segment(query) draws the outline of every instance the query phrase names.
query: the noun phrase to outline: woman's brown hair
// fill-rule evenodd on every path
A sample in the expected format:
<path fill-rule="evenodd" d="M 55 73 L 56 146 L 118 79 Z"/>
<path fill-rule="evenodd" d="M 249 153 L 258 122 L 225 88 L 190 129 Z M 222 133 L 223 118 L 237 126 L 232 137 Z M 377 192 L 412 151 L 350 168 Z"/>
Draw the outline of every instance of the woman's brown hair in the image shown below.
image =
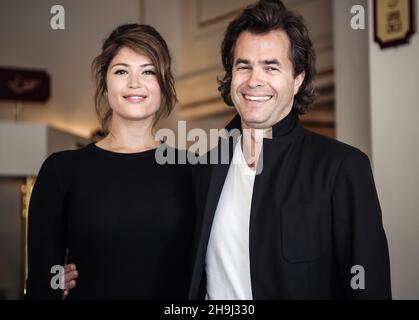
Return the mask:
<path fill-rule="evenodd" d="M 112 116 L 112 111 L 106 97 L 107 86 L 106 82 L 107 70 L 112 60 L 117 54 L 122 47 L 127 47 L 140 54 L 147 56 L 152 62 L 156 69 L 156 74 L 162 95 L 162 103 L 154 118 L 153 128 L 160 119 L 169 115 L 177 101 L 174 80 L 171 70 L 171 58 L 167 44 L 160 34 L 152 27 L 148 25 L 132 24 L 126 24 L 116 28 L 104 42 L 102 46 L 102 52 L 92 61 L 92 71 L 95 81 L 96 88 L 95 93 L 95 109 L 104 133 L 109 133 L 109 127 Z"/>

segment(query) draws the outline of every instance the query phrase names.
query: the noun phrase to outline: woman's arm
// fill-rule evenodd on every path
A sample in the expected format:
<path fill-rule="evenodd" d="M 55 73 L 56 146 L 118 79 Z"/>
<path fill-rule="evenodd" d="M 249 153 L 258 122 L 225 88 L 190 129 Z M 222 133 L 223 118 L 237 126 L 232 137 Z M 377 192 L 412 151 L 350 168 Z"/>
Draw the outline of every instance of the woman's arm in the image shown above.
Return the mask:
<path fill-rule="evenodd" d="M 61 271 L 65 271 L 58 266 L 63 266 L 65 261 L 66 251 L 66 219 L 64 203 L 64 187 L 63 183 L 59 178 L 59 173 L 56 166 L 56 154 L 53 154 L 43 163 L 36 181 L 32 194 L 29 209 L 28 238 L 28 276 L 26 284 L 26 292 L 25 299 L 61 299 L 62 295 L 62 290 L 58 288 Z"/>

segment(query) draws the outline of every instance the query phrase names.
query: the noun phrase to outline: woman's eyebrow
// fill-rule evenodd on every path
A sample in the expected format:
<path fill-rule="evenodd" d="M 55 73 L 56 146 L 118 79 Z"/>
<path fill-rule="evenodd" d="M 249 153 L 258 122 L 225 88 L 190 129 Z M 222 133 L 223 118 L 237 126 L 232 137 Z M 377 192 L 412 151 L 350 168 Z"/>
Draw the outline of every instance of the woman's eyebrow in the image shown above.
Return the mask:
<path fill-rule="evenodd" d="M 125 63 L 116 63 L 112 65 L 111 68 L 116 67 L 114 66 L 119 66 L 130 67 L 130 65 Z M 140 67 L 146 67 L 150 66 L 154 67 L 155 66 L 151 63 L 148 63 L 140 65 Z"/>

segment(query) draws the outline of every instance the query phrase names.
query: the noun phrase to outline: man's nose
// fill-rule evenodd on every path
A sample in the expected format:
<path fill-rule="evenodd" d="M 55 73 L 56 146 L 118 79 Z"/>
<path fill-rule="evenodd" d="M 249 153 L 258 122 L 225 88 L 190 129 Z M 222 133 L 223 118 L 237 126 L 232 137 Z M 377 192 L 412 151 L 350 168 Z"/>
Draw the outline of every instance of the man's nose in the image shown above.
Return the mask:
<path fill-rule="evenodd" d="M 247 83 L 250 88 L 260 87 L 263 86 L 264 82 L 263 81 L 262 74 L 261 70 L 256 69 L 252 69 L 249 75 L 248 83 Z"/>

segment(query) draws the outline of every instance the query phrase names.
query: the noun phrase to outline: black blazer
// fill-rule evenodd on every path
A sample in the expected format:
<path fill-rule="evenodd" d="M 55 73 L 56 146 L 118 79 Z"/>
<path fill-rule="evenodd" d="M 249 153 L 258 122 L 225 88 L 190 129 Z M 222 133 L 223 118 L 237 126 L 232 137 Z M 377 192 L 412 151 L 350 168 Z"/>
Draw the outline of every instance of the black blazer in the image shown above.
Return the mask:
<path fill-rule="evenodd" d="M 273 127 L 273 139 L 265 139 L 263 145 L 262 171 L 255 179 L 250 218 L 250 263 L 253 299 L 391 299 L 390 271 L 387 241 L 383 228 L 381 212 L 368 157 L 356 148 L 306 130 L 301 125 L 296 113 L 292 112 Z M 206 291 L 205 257 L 214 215 L 230 164 L 207 164 L 195 168 L 195 178 L 199 216 L 196 233 L 195 259 L 189 298 L 203 299 Z M 359 269 L 350 271 L 353 266 L 363 266 L 365 289 L 353 290 L 351 281 L 359 284 L 358 278 L 361 274 Z M 240 119 L 237 115 L 225 129 L 240 129 Z M 222 139 L 219 146 L 206 155 L 206 161 L 218 153 Z M 231 160 L 236 139 L 228 139 Z"/>

